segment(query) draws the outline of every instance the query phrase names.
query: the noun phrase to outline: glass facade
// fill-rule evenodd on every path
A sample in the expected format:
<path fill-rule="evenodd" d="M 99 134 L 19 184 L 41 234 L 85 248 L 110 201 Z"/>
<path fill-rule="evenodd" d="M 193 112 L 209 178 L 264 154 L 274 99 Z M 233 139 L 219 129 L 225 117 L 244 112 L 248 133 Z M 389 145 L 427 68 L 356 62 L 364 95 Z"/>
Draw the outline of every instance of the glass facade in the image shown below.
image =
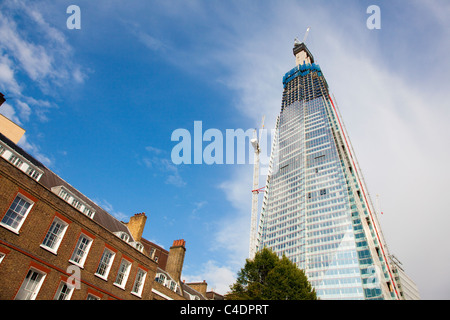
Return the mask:
<path fill-rule="evenodd" d="M 288 72 L 283 79 L 284 89 L 281 111 L 276 124 L 276 139 L 272 149 L 272 162 L 267 179 L 258 233 L 258 249 L 269 247 L 280 256 L 285 255 L 306 273 L 318 296 L 322 299 L 390 299 L 396 297 L 395 284 L 391 279 L 389 267 L 385 261 L 385 250 L 365 194 L 358 171 L 348 147 L 335 107 L 330 97 L 327 84 L 319 66 L 313 63 L 300 64 Z"/>

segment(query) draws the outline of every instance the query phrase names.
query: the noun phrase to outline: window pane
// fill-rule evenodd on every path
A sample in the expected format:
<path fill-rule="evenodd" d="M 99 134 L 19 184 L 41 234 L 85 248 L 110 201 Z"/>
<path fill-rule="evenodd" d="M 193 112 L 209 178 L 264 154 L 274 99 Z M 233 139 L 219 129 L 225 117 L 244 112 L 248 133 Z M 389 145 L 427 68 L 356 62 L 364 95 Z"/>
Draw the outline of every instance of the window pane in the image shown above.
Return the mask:
<path fill-rule="evenodd" d="M 77 245 L 73 253 L 71 260 L 77 263 L 82 264 L 89 248 L 89 247 L 91 240 L 82 235 L 81 235 L 77 243 Z"/>
<path fill-rule="evenodd" d="M 125 260 L 122 260 L 115 282 L 115 284 L 119 285 L 120 286 L 124 286 L 128 277 L 128 274 L 131 263 Z"/>
<path fill-rule="evenodd" d="M 57 294 L 56 293 L 54 301 L 55 300 L 69 300 L 73 289 L 73 287 L 68 286 L 67 283 L 61 283 L 61 285 L 59 286 Z"/>
<path fill-rule="evenodd" d="M 139 295 L 141 294 L 145 278 L 146 273 L 143 270 L 139 269 L 136 276 L 135 282 L 133 287 L 132 292 L 137 294 Z"/>
<path fill-rule="evenodd" d="M 7 225 L 16 230 L 20 225 L 27 212 L 31 205 L 31 203 L 22 198 L 19 194 L 14 200 L 11 206 L 3 218 L 1 222 L 3 224 Z"/>
<path fill-rule="evenodd" d="M 113 252 L 109 251 L 110 250 L 105 249 L 103 253 L 102 257 L 97 270 L 96 273 L 103 276 L 107 275 L 107 273 L 109 269 L 109 267 L 112 261 L 113 256 L 114 256 Z"/>
<path fill-rule="evenodd" d="M 55 249 L 58 245 L 61 240 L 61 238 L 66 226 L 66 224 L 64 224 L 60 221 L 56 219 L 55 219 L 52 224 L 42 244 L 52 249 Z"/>

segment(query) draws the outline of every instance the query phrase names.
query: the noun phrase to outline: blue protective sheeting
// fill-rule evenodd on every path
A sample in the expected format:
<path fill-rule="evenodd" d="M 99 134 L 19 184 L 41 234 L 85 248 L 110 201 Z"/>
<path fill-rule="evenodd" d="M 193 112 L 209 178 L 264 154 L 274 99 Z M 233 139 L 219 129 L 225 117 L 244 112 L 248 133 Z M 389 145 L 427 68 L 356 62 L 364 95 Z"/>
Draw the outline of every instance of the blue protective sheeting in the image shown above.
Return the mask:
<path fill-rule="evenodd" d="M 318 72 L 320 76 L 321 75 L 321 71 L 320 66 L 314 63 L 310 64 L 305 64 L 299 65 L 287 72 L 283 78 L 283 86 L 285 87 L 287 83 L 291 81 L 293 79 L 299 76 L 303 76 L 308 74 L 311 72 Z"/>

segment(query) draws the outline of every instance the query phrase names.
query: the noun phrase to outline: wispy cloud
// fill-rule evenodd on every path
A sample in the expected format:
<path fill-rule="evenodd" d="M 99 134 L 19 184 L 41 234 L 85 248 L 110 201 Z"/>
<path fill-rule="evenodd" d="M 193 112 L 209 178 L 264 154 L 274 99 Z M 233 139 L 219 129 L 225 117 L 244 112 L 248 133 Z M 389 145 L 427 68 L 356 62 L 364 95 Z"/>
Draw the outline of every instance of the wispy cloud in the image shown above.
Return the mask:
<path fill-rule="evenodd" d="M 149 155 L 145 155 L 142 159 L 142 162 L 150 169 L 152 170 L 155 176 L 164 176 L 164 183 L 172 185 L 178 187 L 183 187 L 187 184 L 182 177 L 179 171 L 180 166 L 174 165 L 173 162 L 166 157 L 166 151 L 150 146 L 148 146 L 145 148 Z"/>
<path fill-rule="evenodd" d="M 0 91 L 6 95 L 8 99 L 8 104 L 2 107 L 1 112 L 20 125 L 33 120 L 48 121 L 48 111 L 57 106 L 52 101 L 52 93 L 54 86 L 63 86 L 71 82 L 82 83 L 86 76 L 81 67 L 73 62 L 72 48 L 67 42 L 63 33 L 49 24 L 42 15 L 37 4 L 18 0 L 5 0 L 0 6 Z M 50 158 L 42 153 L 37 145 L 24 136 L 19 144 L 47 165 L 53 164 Z M 30 79 L 34 86 L 46 96 L 47 100 L 33 98 L 28 92 L 35 89 L 23 86 L 24 79 Z"/>
<path fill-rule="evenodd" d="M 51 158 L 42 153 L 40 147 L 34 143 L 28 141 L 28 137 L 26 133 L 22 136 L 22 137 L 18 143 L 18 145 L 31 154 L 39 161 L 43 164 L 48 167 L 52 165 L 54 163 L 51 159 Z"/>
<path fill-rule="evenodd" d="M 199 201 L 201 202 L 196 202 L 194 203 L 195 207 L 192 211 L 193 215 L 194 214 L 204 207 L 207 203 L 207 201 Z"/>
<path fill-rule="evenodd" d="M 190 218 L 191 220 L 196 219 L 196 220 L 201 219 L 200 211 L 209 203 L 206 201 L 199 201 L 194 203 L 194 208 L 191 213 Z"/>
<path fill-rule="evenodd" d="M 122 213 L 124 212 L 117 211 L 115 210 L 113 205 L 106 200 L 103 199 L 99 200 L 98 199 L 94 200 L 95 203 L 106 211 L 120 221 L 126 221 L 129 219 L 129 215 Z"/>
<path fill-rule="evenodd" d="M 9 92 L 13 94 L 15 94 L 20 93 L 21 89 L 15 77 L 14 66 L 13 61 L 6 55 L 0 55 L 0 84 L 2 84 L 3 88 L 9 88 Z"/>
<path fill-rule="evenodd" d="M 31 79 L 39 82 L 42 88 L 46 88 L 49 85 L 62 85 L 68 80 L 74 80 L 78 82 L 82 82 L 84 77 L 80 70 L 80 66 L 76 65 L 72 60 L 72 48 L 67 42 L 63 33 L 49 24 L 44 18 L 36 5 L 19 1 L 11 1 L 7 0 L 3 5 L 2 12 L 0 15 L 0 46 L 4 52 L 9 54 L 13 57 L 17 64 L 27 75 Z M 26 22 L 26 26 L 21 24 L 12 18 L 12 17 L 18 11 Z M 33 31 L 37 29 L 39 33 Z"/>
<path fill-rule="evenodd" d="M 160 40 L 151 35 L 141 31 L 136 32 L 137 39 L 142 43 L 148 48 L 154 51 L 166 50 L 168 48 L 167 45 Z"/>

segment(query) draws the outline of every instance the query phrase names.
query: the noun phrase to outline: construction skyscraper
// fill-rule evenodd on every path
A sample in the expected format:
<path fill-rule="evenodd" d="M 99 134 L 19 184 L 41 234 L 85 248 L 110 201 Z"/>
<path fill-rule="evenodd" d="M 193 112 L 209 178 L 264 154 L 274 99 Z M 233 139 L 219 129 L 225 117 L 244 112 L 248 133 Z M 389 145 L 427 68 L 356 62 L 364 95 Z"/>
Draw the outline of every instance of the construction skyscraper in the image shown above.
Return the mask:
<path fill-rule="evenodd" d="M 282 99 L 281 111 L 277 119 L 273 144 L 257 235 L 257 251 L 267 246 L 280 256 L 285 255 L 300 268 L 305 271 L 319 298 L 324 299 L 403 299 L 400 281 L 385 242 L 362 175 L 334 100 L 330 94 L 325 77 L 305 44 L 296 40 L 293 50 L 297 65 L 283 77 L 284 89 Z"/>

